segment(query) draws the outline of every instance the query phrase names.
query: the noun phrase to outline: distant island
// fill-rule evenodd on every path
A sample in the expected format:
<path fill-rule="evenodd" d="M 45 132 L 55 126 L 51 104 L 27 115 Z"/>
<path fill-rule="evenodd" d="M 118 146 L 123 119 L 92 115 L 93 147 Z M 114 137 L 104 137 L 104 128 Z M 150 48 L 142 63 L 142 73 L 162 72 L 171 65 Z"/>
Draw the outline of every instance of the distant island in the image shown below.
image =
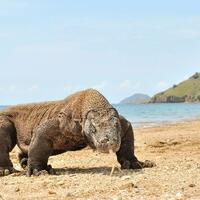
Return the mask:
<path fill-rule="evenodd" d="M 172 103 L 191 102 L 200 102 L 200 73 L 196 73 L 188 79 L 176 85 L 176 84 L 174 85 L 170 88 L 165 91 L 159 93 L 155 95 L 151 98 L 150 103 Z"/>
<path fill-rule="evenodd" d="M 137 93 L 135 94 L 134 94 L 131 96 L 126 98 L 119 102 L 121 103 L 118 104 L 141 104 L 148 103 L 151 99 L 151 97 L 145 94 Z"/>

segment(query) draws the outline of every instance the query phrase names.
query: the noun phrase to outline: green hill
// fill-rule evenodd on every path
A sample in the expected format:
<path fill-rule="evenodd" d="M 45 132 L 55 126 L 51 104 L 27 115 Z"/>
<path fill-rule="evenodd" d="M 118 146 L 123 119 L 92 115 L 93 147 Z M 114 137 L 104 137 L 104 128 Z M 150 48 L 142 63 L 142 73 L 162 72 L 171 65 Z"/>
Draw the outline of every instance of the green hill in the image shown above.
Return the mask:
<path fill-rule="evenodd" d="M 175 85 L 167 90 L 163 92 L 157 94 L 153 96 L 150 102 L 153 103 L 166 103 L 170 102 L 170 103 L 189 102 L 200 102 L 200 73 L 195 73 L 194 75 L 187 80 L 186 80 L 182 82 L 177 85 Z"/>
<path fill-rule="evenodd" d="M 133 95 L 124 99 L 119 103 L 122 104 L 139 104 L 148 103 L 150 100 L 151 99 L 148 95 L 144 94 L 137 93 Z"/>

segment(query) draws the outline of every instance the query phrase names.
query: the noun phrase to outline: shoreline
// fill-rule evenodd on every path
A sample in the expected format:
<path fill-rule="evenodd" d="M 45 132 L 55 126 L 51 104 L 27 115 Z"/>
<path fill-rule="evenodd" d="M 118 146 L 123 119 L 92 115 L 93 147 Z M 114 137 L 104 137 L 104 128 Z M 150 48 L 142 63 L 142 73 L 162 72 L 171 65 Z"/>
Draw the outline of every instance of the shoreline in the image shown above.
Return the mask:
<path fill-rule="evenodd" d="M 171 125 L 176 124 L 188 122 L 196 121 L 200 120 L 200 119 L 199 115 L 198 117 L 193 117 L 182 119 L 173 120 L 167 121 L 168 120 L 164 121 L 160 121 L 144 122 L 132 122 L 131 120 L 131 123 L 134 129 L 147 128 L 158 127 L 167 125 Z"/>

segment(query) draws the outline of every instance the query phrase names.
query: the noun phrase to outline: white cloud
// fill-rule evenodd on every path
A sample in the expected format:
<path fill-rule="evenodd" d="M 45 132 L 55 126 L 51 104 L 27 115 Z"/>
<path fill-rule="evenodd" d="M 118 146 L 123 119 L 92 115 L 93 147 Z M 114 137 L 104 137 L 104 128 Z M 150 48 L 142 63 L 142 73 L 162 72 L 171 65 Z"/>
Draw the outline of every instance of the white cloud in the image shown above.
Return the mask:
<path fill-rule="evenodd" d="M 93 88 L 98 89 L 96 90 L 101 90 L 105 88 L 108 84 L 108 81 L 104 80 L 103 81 L 99 83 L 99 84 L 92 87 Z"/>
<path fill-rule="evenodd" d="M 4 88 L 0 87 L 0 90 L 1 92 L 4 91 Z"/>
<path fill-rule="evenodd" d="M 170 87 L 169 83 L 168 83 L 164 81 L 161 81 L 157 83 L 156 87 L 156 91 L 160 92 L 161 91 L 168 89 Z"/>
<path fill-rule="evenodd" d="M 64 88 L 65 91 L 70 92 L 74 90 L 74 88 L 73 87 L 69 85 L 65 85 Z"/>
<path fill-rule="evenodd" d="M 135 90 L 139 89 L 141 85 L 140 82 L 137 82 L 133 83 L 133 81 L 129 80 L 124 80 L 124 81 L 120 83 L 119 87 L 122 89 L 129 90 L 129 89 L 134 90 Z"/>
<path fill-rule="evenodd" d="M 15 91 L 17 87 L 14 85 L 10 85 L 8 89 L 11 93 L 12 92 Z"/>
<path fill-rule="evenodd" d="M 39 86 L 37 85 L 33 85 L 27 90 L 32 91 L 37 91 L 39 88 Z"/>
<path fill-rule="evenodd" d="M 2 17 L 9 16 L 18 15 L 24 12 L 24 10 L 28 7 L 29 3 L 26 1 L 0 1 L 1 5 L 0 10 L 0 16 Z"/>
<path fill-rule="evenodd" d="M 89 88 L 93 88 L 98 90 L 102 90 L 103 89 L 107 86 L 108 86 L 108 81 L 104 80 L 99 83 L 99 84 L 91 86 L 90 84 L 90 86 L 82 85 L 65 85 L 63 89 L 64 89 L 64 91 L 68 93 L 68 94 L 76 92 L 82 90 Z"/>
<path fill-rule="evenodd" d="M 178 35 L 185 39 L 196 39 L 200 38 L 200 30 L 190 29 L 185 29 L 177 31 L 177 35 Z"/>
<path fill-rule="evenodd" d="M 74 86 L 70 85 L 66 85 L 64 86 L 64 90 L 67 94 L 71 94 L 80 90 L 86 89 L 84 87 L 80 86 L 72 85 Z"/>

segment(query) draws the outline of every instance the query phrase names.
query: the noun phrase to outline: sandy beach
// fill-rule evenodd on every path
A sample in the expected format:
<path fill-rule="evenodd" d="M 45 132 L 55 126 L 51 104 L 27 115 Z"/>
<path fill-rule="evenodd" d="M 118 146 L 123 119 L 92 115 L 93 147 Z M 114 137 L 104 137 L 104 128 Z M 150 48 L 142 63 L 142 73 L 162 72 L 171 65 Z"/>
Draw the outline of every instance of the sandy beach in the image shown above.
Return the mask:
<path fill-rule="evenodd" d="M 139 171 L 131 170 L 126 170 L 120 171 L 117 167 L 116 157 L 109 154 L 100 154 L 89 149 L 73 152 L 68 152 L 64 154 L 50 158 L 49 162 L 56 169 L 57 175 L 53 176 L 49 175 L 29 178 L 25 176 L 23 171 L 17 174 L 13 174 L 6 177 L 0 177 L 0 199 L 25 199 L 70 199 L 111 199 L 115 200 L 130 199 L 147 199 L 170 200 L 177 199 L 182 200 L 187 199 L 196 200 L 200 200 L 200 120 L 195 120 L 191 121 L 181 122 L 174 124 L 163 124 L 158 126 L 147 128 L 135 128 L 135 135 L 136 155 L 141 160 L 151 160 L 155 162 L 157 166 L 150 169 L 144 169 Z M 18 148 L 15 148 L 11 155 L 15 167 L 21 170 L 17 160 L 16 152 Z M 116 167 L 114 173 L 110 176 L 111 169 L 114 163 Z"/>

